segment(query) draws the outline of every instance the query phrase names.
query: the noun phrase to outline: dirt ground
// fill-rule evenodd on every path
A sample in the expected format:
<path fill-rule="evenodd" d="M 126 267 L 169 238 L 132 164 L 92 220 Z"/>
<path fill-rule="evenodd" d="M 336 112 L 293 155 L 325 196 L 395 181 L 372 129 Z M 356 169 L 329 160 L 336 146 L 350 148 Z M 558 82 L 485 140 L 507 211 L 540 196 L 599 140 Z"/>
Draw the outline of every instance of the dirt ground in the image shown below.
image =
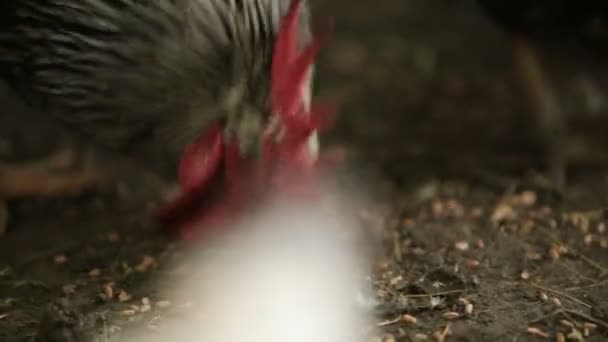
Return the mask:
<path fill-rule="evenodd" d="M 468 0 L 450 5 L 436 0 L 385 0 L 372 7 L 368 1 L 335 0 L 318 5 L 318 13 L 336 16 L 336 33 L 318 68 L 318 95 L 337 100 L 342 104 L 340 122 L 328 142 L 346 146 L 351 156 L 350 174 L 367 180 L 371 205 L 354 212 L 361 224 L 382 238 L 384 248 L 371 274 L 379 303 L 376 309 L 379 334 L 371 339 L 379 341 L 534 341 L 539 340 L 608 341 L 608 212 L 604 211 L 608 192 L 608 162 L 604 129 L 608 123 L 608 67 L 586 56 L 553 48 L 544 48 L 543 57 L 568 118 L 570 131 L 564 147 L 570 159 L 566 192 L 560 197 L 546 185 L 532 108 L 523 92 L 504 34 Z M 0 240 L 0 341 L 83 341 L 91 336 L 110 341 L 131 324 L 156 327 L 157 321 L 180 310 L 160 296 L 151 280 L 168 273 L 183 246 L 147 222 L 151 204 L 149 186 L 139 175 L 126 172 L 120 184 L 73 199 L 27 200 L 11 202 L 11 228 Z"/>

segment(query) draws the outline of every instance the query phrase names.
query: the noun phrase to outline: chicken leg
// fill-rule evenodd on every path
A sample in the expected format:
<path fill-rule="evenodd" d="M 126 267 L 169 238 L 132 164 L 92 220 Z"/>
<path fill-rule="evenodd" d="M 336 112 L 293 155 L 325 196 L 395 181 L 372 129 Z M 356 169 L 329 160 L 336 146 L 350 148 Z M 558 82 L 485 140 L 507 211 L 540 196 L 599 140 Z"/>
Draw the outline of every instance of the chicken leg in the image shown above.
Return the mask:
<path fill-rule="evenodd" d="M 546 150 L 545 161 L 551 181 L 558 192 L 562 192 L 566 182 L 566 162 L 562 145 L 566 134 L 565 117 L 554 90 L 543 71 L 539 58 L 535 50 L 527 39 L 512 35 L 512 41 L 514 57 L 522 76 L 524 87 L 535 107 L 538 132 Z"/>

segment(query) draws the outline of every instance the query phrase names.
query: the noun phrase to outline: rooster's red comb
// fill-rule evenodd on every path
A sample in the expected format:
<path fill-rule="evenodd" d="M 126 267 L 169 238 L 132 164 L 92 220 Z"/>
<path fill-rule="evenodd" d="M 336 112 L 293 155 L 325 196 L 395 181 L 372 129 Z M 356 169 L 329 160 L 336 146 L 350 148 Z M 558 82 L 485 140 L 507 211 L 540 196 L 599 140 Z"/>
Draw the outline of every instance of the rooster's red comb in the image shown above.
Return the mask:
<path fill-rule="evenodd" d="M 329 31 L 329 27 L 320 35 L 315 35 L 310 43 L 304 47 L 303 51 L 299 52 L 299 23 L 302 0 L 293 0 L 280 25 L 273 53 L 271 71 L 271 109 L 276 113 L 280 114 L 285 123 L 289 122 L 294 115 L 298 114 L 302 104 L 302 90 L 311 67 L 320 50 Z"/>

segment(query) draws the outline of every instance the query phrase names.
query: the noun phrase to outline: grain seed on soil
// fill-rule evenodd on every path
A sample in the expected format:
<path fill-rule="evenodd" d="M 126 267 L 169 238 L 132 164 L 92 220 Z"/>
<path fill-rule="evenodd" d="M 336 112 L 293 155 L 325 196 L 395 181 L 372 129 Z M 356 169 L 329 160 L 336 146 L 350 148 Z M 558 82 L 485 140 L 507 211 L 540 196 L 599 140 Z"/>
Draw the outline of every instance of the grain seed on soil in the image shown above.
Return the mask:
<path fill-rule="evenodd" d="M 459 298 L 458 299 L 458 303 L 464 306 L 470 303 L 466 298 L 461 297 Z"/>
<path fill-rule="evenodd" d="M 132 299 L 132 296 L 125 291 L 123 290 L 121 290 L 118 295 L 118 299 L 120 302 L 124 302 L 129 301 Z"/>
<path fill-rule="evenodd" d="M 528 327 L 527 332 L 532 335 L 543 338 L 549 338 L 549 334 L 545 332 L 538 328 L 534 327 Z"/>
<path fill-rule="evenodd" d="M 473 304 L 470 303 L 465 305 L 465 311 L 464 309 L 465 314 L 469 316 L 472 315 L 473 311 Z"/>
<path fill-rule="evenodd" d="M 466 241 L 458 241 L 460 242 L 456 242 L 454 245 L 455 248 L 460 251 L 467 251 L 469 248 L 469 243 Z"/>
<path fill-rule="evenodd" d="M 590 224 L 589 219 L 584 213 L 579 212 L 575 212 L 573 213 L 565 214 L 565 219 L 571 223 L 574 227 L 578 229 L 584 234 L 588 233 Z"/>
<path fill-rule="evenodd" d="M 426 341 L 428 340 L 428 336 L 425 334 L 419 333 L 415 335 L 415 341 Z"/>
<path fill-rule="evenodd" d="M 541 260 L 542 258 L 542 254 L 537 251 L 531 248 L 529 248 L 526 252 L 525 254 L 525 258 L 529 260 L 536 261 Z"/>
<path fill-rule="evenodd" d="M 404 314 L 403 316 L 402 314 L 401 321 L 402 321 L 409 324 L 416 324 L 417 322 L 417 318 L 409 314 Z"/>
<path fill-rule="evenodd" d="M 523 191 L 519 197 L 520 202 L 522 206 L 526 207 L 530 207 L 534 205 L 535 204 L 537 200 L 537 196 L 535 192 L 531 191 Z"/>
<path fill-rule="evenodd" d="M 54 264 L 59 265 L 66 263 L 68 259 L 66 255 L 62 254 L 58 254 L 54 256 L 53 260 Z"/>
<path fill-rule="evenodd" d="M 597 328 L 598 327 L 597 325 L 593 323 L 585 322 L 583 326 L 583 335 L 586 337 L 590 336 Z"/>
<path fill-rule="evenodd" d="M 149 311 L 151 308 L 151 303 L 149 299 L 150 298 L 144 297 L 141 300 L 142 305 L 140 310 L 142 313 L 145 312 Z"/>
<path fill-rule="evenodd" d="M 579 330 L 573 328 L 571 332 L 567 335 L 567 339 L 573 341 L 577 341 L 582 342 L 584 341 L 584 337 L 583 336 Z"/>
<path fill-rule="evenodd" d="M 401 321 L 403 318 L 404 317 L 400 316 L 394 319 L 384 321 L 377 323 L 378 328 L 379 327 L 383 327 L 395 324 Z"/>
<path fill-rule="evenodd" d="M 403 277 L 401 275 L 397 275 L 399 276 L 393 277 L 394 278 L 390 279 L 389 284 L 394 286 L 395 285 L 401 283 L 403 281 Z"/>
<path fill-rule="evenodd" d="M 559 331 L 556 335 L 556 342 L 566 342 L 566 338 L 564 334 L 560 332 Z"/>
<path fill-rule="evenodd" d="M 112 299 L 114 296 L 114 292 L 113 285 L 114 287 L 114 282 L 109 282 L 103 286 L 103 292 L 107 299 Z"/>
<path fill-rule="evenodd" d="M 514 209 L 510 206 L 506 204 L 499 204 L 494 210 L 494 211 L 491 216 L 491 221 L 495 223 L 495 224 L 503 221 L 510 220 L 514 219 L 516 216 Z"/>
<path fill-rule="evenodd" d="M 568 248 L 566 246 L 559 244 L 555 243 L 553 244 L 552 244 L 548 252 L 549 257 L 554 260 L 558 260 L 561 256 L 561 254 L 564 254 L 568 252 Z"/>
<path fill-rule="evenodd" d="M 466 262 L 466 266 L 471 269 L 475 269 L 475 268 L 479 267 L 480 263 L 478 260 L 472 259 L 468 259 Z"/>
<path fill-rule="evenodd" d="M 169 301 L 158 301 L 157 303 L 156 301 L 156 306 L 160 308 L 166 308 L 172 305 L 173 304 Z"/>
<path fill-rule="evenodd" d="M 148 255 L 144 255 L 146 256 L 143 256 L 141 261 L 135 268 L 136 271 L 140 272 L 144 272 L 151 268 L 155 265 L 156 261 L 155 258 L 152 257 Z"/>
<path fill-rule="evenodd" d="M 132 316 L 136 314 L 137 312 L 137 311 L 130 309 L 126 309 L 128 310 L 124 310 L 120 312 L 121 315 L 126 316 Z"/>
<path fill-rule="evenodd" d="M 584 240 L 583 241 L 586 246 L 590 246 L 593 242 L 594 240 L 594 236 L 592 234 L 588 234 L 584 236 Z"/>
<path fill-rule="evenodd" d="M 445 319 L 449 320 L 453 320 L 457 319 L 461 317 L 460 313 L 456 312 L 447 312 L 442 315 Z"/>
<path fill-rule="evenodd" d="M 88 274 L 91 277 L 97 277 L 101 275 L 101 270 L 97 268 L 90 270 Z"/>
<path fill-rule="evenodd" d="M 551 297 L 551 302 L 556 306 L 561 307 L 562 305 L 561 300 L 559 298 L 555 297 Z"/>

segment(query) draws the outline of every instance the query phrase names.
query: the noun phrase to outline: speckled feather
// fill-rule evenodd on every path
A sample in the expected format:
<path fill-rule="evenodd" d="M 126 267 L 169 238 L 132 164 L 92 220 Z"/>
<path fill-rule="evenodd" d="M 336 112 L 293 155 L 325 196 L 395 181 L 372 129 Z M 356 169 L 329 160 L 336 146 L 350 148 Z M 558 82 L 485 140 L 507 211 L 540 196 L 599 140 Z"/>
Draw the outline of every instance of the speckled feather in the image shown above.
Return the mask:
<path fill-rule="evenodd" d="M 5 19 L 0 37 L 0 63 L 13 84 L 26 100 L 46 115 L 53 115 L 77 132 L 93 138 L 103 145 L 136 156 L 148 151 L 154 159 L 164 158 L 172 172 L 186 145 L 202 132 L 210 122 L 223 118 L 230 133 L 237 135 L 245 153 L 254 153 L 264 120 L 269 114 L 270 61 L 280 19 L 290 5 L 288 0 L 22 0 L 1 5 Z M 309 38 L 308 18 L 303 18 L 300 30 L 303 43 Z"/>

